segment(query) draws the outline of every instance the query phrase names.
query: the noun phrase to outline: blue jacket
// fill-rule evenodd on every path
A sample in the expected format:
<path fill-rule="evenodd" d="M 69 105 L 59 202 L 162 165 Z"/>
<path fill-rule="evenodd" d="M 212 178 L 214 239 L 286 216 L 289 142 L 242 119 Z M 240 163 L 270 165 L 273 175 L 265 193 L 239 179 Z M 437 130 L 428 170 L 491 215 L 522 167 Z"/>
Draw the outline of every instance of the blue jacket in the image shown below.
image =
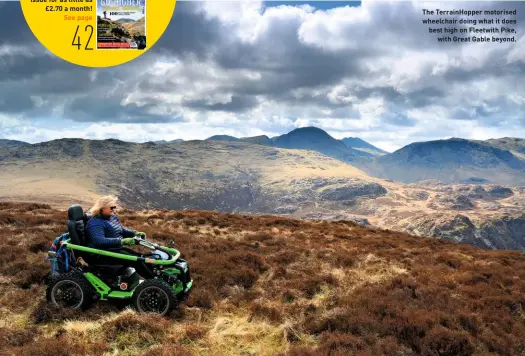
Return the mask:
<path fill-rule="evenodd" d="M 109 219 L 105 219 L 101 216 L 97 215 L 92 217 L 87 224 L 86 229 L 88 240 L 88 246 L 95 248 L 104 248 L 121 247 L 121 239 L 127 237 L 133 237 L 135 233 L 135 230 L 127 229 L 123 227 L 118 217 L 112 214 Z"/>

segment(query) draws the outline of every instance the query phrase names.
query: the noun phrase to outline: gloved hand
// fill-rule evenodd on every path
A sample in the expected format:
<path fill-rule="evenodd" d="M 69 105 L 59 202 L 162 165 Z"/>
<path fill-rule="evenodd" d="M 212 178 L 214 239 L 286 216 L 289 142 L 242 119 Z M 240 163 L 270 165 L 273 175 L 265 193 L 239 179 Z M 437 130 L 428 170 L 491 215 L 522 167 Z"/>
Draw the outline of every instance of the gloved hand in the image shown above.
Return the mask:
<path fill-rule="evenodd" d="M 123 238 L 121 241 L 121 245 L 135 245 L 135 239 L 133 238 Z"/>
<path fill-rule="evenodd" d="M 137 237 L 144 239 L 146 238 L 146 233 L 144 232 L 140 232 L 136 231 L 134 236 Z"/>

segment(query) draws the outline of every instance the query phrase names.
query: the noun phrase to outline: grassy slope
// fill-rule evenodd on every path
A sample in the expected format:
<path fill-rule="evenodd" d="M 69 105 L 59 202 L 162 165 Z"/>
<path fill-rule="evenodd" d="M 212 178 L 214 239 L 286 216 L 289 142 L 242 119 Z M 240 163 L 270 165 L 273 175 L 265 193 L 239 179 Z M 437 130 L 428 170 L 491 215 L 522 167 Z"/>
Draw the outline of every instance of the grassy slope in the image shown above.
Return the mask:
<path fill-rule="evenodd" d="M 239 192 L 239 187 L 248 184 L 254 188 L 278 193 L 289 188 L 292 180 L 321 177 L 336 178 L 356 178 L 377 181 L 355 167 L 312 151 L 280 149 L 253 144 L 207 141 L 198 141 L 160 145 L 145 145 L 104 141 L 75 140 L 68 144 L 61 142 L 6 152 L 0 165 L 0 199 L 14 201 L 36 201 L 48 203 L 54 206 L 63 207 L 63 201 L 68 201 L 71 191 L 84 201 L 92 201 L 93 196 L 115 191 L 127 204 L 148 203 L 159 206 L 174 204 L 184 200 L 190 205 L 210 203 L 206 208 L 215 208 L 221 200 L 227 200 Z M 47 182 L 59 178 L 62 183 L 51 189 Z M 247 199 L 239 197 L 237 204 Z M 73 158 L 68 150 L 74 150 Z M 35 196 L 35 191 L 43 194 Z M 17 181 L 24 181 L 23 186 Z"/>
<path fill-rule="evenodd" d="M 169 355 L 174 353 L 192 355 L 285 355 L 394 355 L 401 351 L 406 355 L 489 355 L 522 353 L 525 348 L 525 317 L 523 313 L 525 284 L 525 258 L 518 252 L 487 251 L 434 239 L 409 236 L 405 234 L 367 229 L 348 222 L 304 222 L 269 216 L 256 217 L 197 211 L 121 211 L 120 216 L 125 225 L 147 232 L 152 240 L 165 243 L 173 238 L 192 268 L 195 290 L 188 302 L 168 318 L 141 316 L 109 304 L 100 303 L 85 313 L 70 313 L 51 310 L 43 301 L 44 289 L 42 283 L 51 269 L 43 257 L 52 239 L 64 231 L 65 212 L 51 209 L 45 205 L 0 203 L 0 251 L 4 257 L 0 263 L 0 341 L 5 355 L 49 355 L 60 349 L 72 355 L 128 354 Z"/>
<path fill-rule="evenodd" d="M 505 137 L 506 138 L 494 139 L 490 139 L 486 141 L 488 143 L 494 146 L 511 151 L 514 155 L 522 159 L 525 159 L 525 139 Z"/>
<path fill-rule="evenodd" d="M 0 170 L 0 201 L 14 201 L 45 202 L 57 207 L 65 208 L 68 204 L 66 202 L 73 200 L 83 203 L 91 204 L 99 195 L 100 191 L 96 184 L 96 177 L 98 172 L 92 167 L 83 169 L 84 165 L 80 165 L 75 161 L 71 161 L 49 162 L 42 161 L 31 164 L 10 165 Z"/>

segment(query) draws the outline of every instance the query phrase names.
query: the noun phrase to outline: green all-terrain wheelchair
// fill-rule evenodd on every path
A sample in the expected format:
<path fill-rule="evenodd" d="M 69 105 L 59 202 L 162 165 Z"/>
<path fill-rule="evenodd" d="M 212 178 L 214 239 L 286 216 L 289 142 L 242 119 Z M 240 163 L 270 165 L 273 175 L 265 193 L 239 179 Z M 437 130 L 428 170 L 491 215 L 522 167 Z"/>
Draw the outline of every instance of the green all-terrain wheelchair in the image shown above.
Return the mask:
<path fill-rule="evenodd" d="M 152 251 L 142 254 L 126 248 L 121 248 L 117 252 L 86 247 L 85 226 L 89 217 L 78 204 L 68 208 L 68 232 L 57 238 L 48 254 L 53 266 L 53 273 L 47 288 L 46 295 L 48 302 L 58 307 L 87 309 L 95 300 L 129 300 L 139 312 L 151 312 L 165 315 L 189 295 L 193 283 L 187 261 L 180 258 L 180 252 L 173 247 L 173 240 L 170 247 L 165 247 L 137 237 L 135 243 Z"/>

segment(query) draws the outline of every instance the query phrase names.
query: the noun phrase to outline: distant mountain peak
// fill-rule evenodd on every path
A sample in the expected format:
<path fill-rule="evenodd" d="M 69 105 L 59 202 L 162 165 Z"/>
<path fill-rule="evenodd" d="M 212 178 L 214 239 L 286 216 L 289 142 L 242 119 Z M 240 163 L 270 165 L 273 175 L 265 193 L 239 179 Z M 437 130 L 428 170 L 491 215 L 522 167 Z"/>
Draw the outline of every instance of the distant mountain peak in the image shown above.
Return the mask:
<path fill-rule="evenodd" d="M 176 139 L 168 141 L 166 140 L 161 140 L 145 142 L 148 143 L 153 143 L 158 145 L 174 143 L 184 142 L 184 140 L 182 139 Z"/>
<path fill-rule="evenodd" d="M 227 135 L 214 135 L 204 140 L 207 141 L 239 141 L 241 140 L 233 136 Z"/>
<path fill-rule="evenodd" d="M 389 153 L 385 151 L 358 137 L 346 137 L 348 138 L 343 138 L 341 141 L 347 146 L 351 148 L 364 150 L 376 155 L 381 155 Z"/>
<path fill-rule="evenodd" d="M 1 139 L 0 137 L 0 142 L 8 142 L 15 143 L 30 144 L 24 141 L 17 140 L 7 139 Z"/>
<path fill-rule="evenodd" d="M 207 141 L 215 141 L 238 142 L 244 142 L 253 144 L 269 146 L 273 146 L 273 141 L 269 137 L 265 135 L 251 136 L 239 138 L 233 136 L 227 135 L 214 135 L 204 140 Z"/>
<path fill-rule="evenodd" d="M 447 139 L 442 139 L 423 142 L 415 142 L 401 148 L 390 154 L 378 157 L 376 162 L 369 167 L 362 167 L 367 173 L 383 178 L 404 182 L 413 182 L 431 179 L 438 179 L 447 183 L 470 182 L 487 182 L 505 184 L 524 184 L 525 161 L 505 147 L 500 146 L 483 141 L 477 141 L 454 137 Z"/>
<path fill-rule="evenodd" d="M 244 137 L 240 139 L 240 140 L 244 142 L 262 145 L 269 146 L 273 146 L 273 141 L 266 135 L 257 135 L 259 136 Z"/>
<path fill-rule="evenodd" d="M 349 162 L 354 160 L 359 156 L 363 155 L 363 153 L 348 147 L 340 141 L 334 138 L 325 131 L 319 128 L 311 126 L 294 129 L 286 134 L 281 135 L 274 140 L 275 147 L 294 149 L 306 149 L 316 151 L 334 158 Z"/>
<path fill-rule="evenodd" d="M 31 145 L 28 143 L 23 141 L 6 139 L 0 139 L 0 148 L 18 147 L 27 145 Z"/>
<path fill-rule="evenodd" d="M 307 133 L 312 134 L 317 134 L 326 135 L 331 137 L 326 131 L 320 128 L 312 126 L 305 126 L 307 127 L 303 127 L 297 128 L 289 132 L 288 134 L 303 134 Z"/>
<path fill-rule="evenodd" d="M 264 138 L 268 139 L 270 138 L 266 135 L 259 135 L 255 136 L 244 137 L 241 139 L 252 138 Z"/>

